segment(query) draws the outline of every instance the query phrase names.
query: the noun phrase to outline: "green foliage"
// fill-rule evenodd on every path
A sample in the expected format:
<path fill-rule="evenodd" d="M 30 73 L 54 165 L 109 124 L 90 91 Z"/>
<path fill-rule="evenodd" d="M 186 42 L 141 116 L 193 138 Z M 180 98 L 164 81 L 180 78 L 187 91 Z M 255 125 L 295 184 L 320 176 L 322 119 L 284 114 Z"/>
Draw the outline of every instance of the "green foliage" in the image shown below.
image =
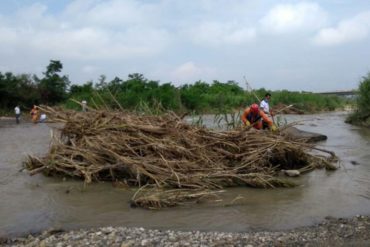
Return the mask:
<path fill-rule="evenodd" d="M 44 77 L 40 79 L 38 77 L 24 74 L 18 75 L 13 75 L 10 71 L 4 74 L 0 72 L 0 108 L 3 109 L 14 110 L 15 105 L 19 105 L 23 110 L 29 110 L 33 104 L 54 104 L 62 102 L 68 98 L 68 87 L 70 83 L 67 76 L 58 76 L 63 67 L 61 63 L 62 62 L 51 60 L 44 73 Z"/>
<path fill-rule="evenodd" d="M 361 125 L 370 126 L 370 73 L 368 73 L 367 76 L 363 77 L 361 81 L 360 80 L 359 89 L 358 87 L 359 94 L 357 100 L 357 110 L 352 114 L 348 117 L 347 122 L 356 124 Z"/>
<path fill-rule="evenodd" d="M 337 96 L 332 96 L 324 95 L 308 92 L 295 92 L 284 90 L 280 91 L 276 91 L 272 93 L 271 103 L 272 105 L 280 103 L 288 105 L 293 104 L 297 108 L 305 112 L 331 111 L 343 107 L 345 103 L 344 99 Z"/>
<path fill-rule="evenodd" d="M 359 95 L 357 100 L 358 110 L 362 118 L 368 118 L 370 115 L 370 73 L 368 73 L 368 75 L 361 80 L 359 87 Z"/>
<path fill-rule="evenodd" d="M 58 73 L 62 71 L 63 66 L 61 62 L 55 60 L 51 60 L 47 68 L 46 72 L 44 72 L 45 77 L 40 80 L 38 78 L 38 85 L 41 97 L 41 103 L 46 104 L 55 104 L 62 101 L 66 100 L 68 96 L 67 91 L 68 87 L 70 83 L 67 76 L 60 76 Z"/>
<path fill-rule="evenodd" d="M 31 105 L 38 101 L 40 97 L 39 98 L 39 93 L 37 89 L 37 86 L 29 75 L 21 74 L 23 75 L 14 75 L 10 72 L 3 74 L 0 71 L 0 109 L 13 109 L 17 104 L 23 109 L 29 109 Z"/>
<path fill-rule="evenodd" d="M 79 102 L 82 102 L 82 100 L 86 100 L 88 102 L 92 103 L 92 96 L 94 92 L 93 82 L 87 82 L 86 84 L 82 85 L 72 85 L 70 88 L 69 99 L 71 99 L 75 100 Z M 67 100 L 64 105 L 66 107 L 70 109 L 80 110 L 81 106 L 70 100 Z"/>
<path fill-rule="evenodd" d="M 170 83 L 161 84 L 157 81 L 148 80 L 141 74 L 129 74 L 127 81 L 117 77 L 108 83 L 105 76 L 101 76 L 94 88 L 91 82 L 87 85 L 83 86 L 71 86 L 71 97 L 80 100 L 84 99 L 93 102 L 98 107 L 107 107 L 115 109 L 121 106 L 125 109 L 137 111 L 141 109 L 142 111 L 147 112 L 148 108 L 155 109 L 154 112 L 158 112 L 159 109 L 164 110 L 171 110 L 179 112 L 189 111 L 195 114 L 210 113 L 215 113 L 224 116 L 225 113 L 229 113 L 236 109 L 242 109 L 253 103 L 258 103 L 268 91 L 263 88 L 253 91 L 246 92 L 235 81 L 229 81 L 225 83 L 216 80 L 211 84 L 202 81 L 198 81 L 193 84 L 186 84 L 177 88 Z M 318 94 L 302 92 L 291 92 L 284 90 L 272 92 L 272 106 L 277 103 L 290 104 L 307 112 L 314 112 L 324 110 L 333 110 L 343 105 L 343 101 L 339 97 L 319 95 Z"/>
<path fill-rule="evenodd" d="M 139 73 L 129 74 L 126 80 L 116 77 L 110 81 L 102 74 L 96 83 L 89 81 L 82 85 L 70 85 L 69 77 L 60 75 L 63 68 L 62 62 L 55 60 L 51 60 L 41 78 L 29 75 L 14 75 L 9 72 L 4 74 L 0 73 L 0 109 L 14 109 L 15 104 L 20 104 L 22 109 L 29 108 L 34 104 L 46 104 L 53 105 L 62 103 L 65 107 L 78 110 L 82 107 L 75 102 L 87 101 L 89 107 L 132 110 L 157 114 L 166 110 L 172 110 L 178 112 L 192 112 L 193 114 L 214 113 L 219 115 L 219 119 L 223 119 L 229 126 L 236 125 L 240 118 L 236 115 L 230 116 L 224 114 L 243 109 L 253 103 L 258 103 L 268 91 L 263 88 L 252 91 L 245 91 L 234 81 L 222 82 L 215 80 L 210 84 L 202 81 L 198 81 L 192 84 L 186 84 L 176 88 L 171 82 L 161 83 L 159 81 L 149 80 Z M 304 92 L 290 92 L 286 90 L 272 92 L 271 106 L 280 103 L 294 106 L 308 112 L 324 110 L 333 110 L 343 105 L 343 101 L 338 97 L 326 96 Z M 368 106 L 365 98 L 358 102 L 363 108 Z M 365 84 L 362 90 L 367 90 Z"/>
<path fill-rule="evenodd" d="M 241 87 L 239 87 L 237 83 L 233 81 L 229 81 L 226 83 L 222 83 L 218 81 L 215 81 L 210 85 L 205 82 L 198 81 L 192 85 L 186 84 L 180 87 L 181 101 L 185 108 L 189 110 L 194 111 L 198 113 L 207 112 L 217 112 L 221 113 L 239 107 L 243 106 L 245 103 L 245 93 Z"/>

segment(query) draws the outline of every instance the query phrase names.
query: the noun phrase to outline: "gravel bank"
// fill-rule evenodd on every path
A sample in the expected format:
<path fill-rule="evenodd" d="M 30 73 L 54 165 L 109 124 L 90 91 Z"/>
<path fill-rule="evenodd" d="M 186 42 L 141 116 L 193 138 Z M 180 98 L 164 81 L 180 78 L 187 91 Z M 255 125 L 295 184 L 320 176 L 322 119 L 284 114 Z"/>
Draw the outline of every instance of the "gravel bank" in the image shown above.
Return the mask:
<path fill-rule="evenodd" d="M 349 219 L 335 218 L 328 217 L 321 223 L 314 226 L 298 228 L 286 231 L 269 231 L 238 233 L 212 232 L 206 232 L 194 231 L 190 232 L 153 230 L 141 228 L 107 227 L 92 229 L 85 229 L 69 231 L 47 231 L 39 235 L 34 236 L 30 235 L 23 238 L 1 239 L 0 244 L 3 246 L 55 246 L 59 247 L 66 246 L 116 246 L 120 247 L 137 246 L 356 246 L 370 246 L 370 217 L 360 215 Z"/>

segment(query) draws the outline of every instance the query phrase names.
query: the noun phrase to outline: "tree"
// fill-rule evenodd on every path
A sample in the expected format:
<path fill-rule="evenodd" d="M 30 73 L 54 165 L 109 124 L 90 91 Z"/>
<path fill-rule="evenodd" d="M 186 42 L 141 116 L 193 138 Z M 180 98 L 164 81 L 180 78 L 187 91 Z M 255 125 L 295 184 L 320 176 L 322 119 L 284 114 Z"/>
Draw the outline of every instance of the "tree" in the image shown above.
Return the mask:
<path fill-rule="evenodd" d="M 361 83 L 360 81 L 359 90 L 359 95 L 357 100 L 358 108 L 358 113 L 361 120 L 366 121 L 370 116 L 370 73 L 368 73 L 367 76 L 363 77 Z"/>
<path fill-rule="evenodd" d="M 41 103 L 48 104 L 55 104 L 67 99 L 68 93 L 67 91 L 70 84 L 70 82 L 67 76 L 60 76 L 58 73 L 62 71 L 63 66 L 61 62 L 56 60 L 51 60 L 46 70 L 47 71 L 42 74 L 46 75 L 39 81 L 39 89 L 41 97 Z"/>
<path fill-rule="evenodd" d="M 17 103 L 23 108 L 27 107 L 38 102 L 39 98 L 37 87 L 33 80 L 31 76 L 26 74 L 16 75 L 12 74 L 11 72 L 7 72 L 3 75 L 0 71 L 0 109 L 12 109 Z"/>

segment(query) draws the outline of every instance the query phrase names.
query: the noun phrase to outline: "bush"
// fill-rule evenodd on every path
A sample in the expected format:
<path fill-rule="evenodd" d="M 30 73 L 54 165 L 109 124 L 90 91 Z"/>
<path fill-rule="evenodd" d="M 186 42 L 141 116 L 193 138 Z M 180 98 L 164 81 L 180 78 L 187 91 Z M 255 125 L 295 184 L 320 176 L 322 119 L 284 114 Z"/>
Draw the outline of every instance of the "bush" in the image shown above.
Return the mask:
<path fill-rule="evenodd" d="M 370 126 L 370 73 L 368 73 L 367 76 L 363 77 L 361 81 L 360 82 L 358 90 L 359 92 L 357 100 L 357 108 L 354 113 L 353 113 L 347 118 L 347 122 L 360 125 Z"/>

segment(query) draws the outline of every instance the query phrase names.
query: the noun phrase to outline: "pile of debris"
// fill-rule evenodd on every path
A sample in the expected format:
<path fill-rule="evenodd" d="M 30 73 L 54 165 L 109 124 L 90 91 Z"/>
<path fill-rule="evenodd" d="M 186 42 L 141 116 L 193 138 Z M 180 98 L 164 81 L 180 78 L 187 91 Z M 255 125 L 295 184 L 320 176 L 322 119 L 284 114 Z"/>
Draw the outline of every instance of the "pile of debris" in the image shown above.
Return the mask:
<path fill-rule="evenodd" d="M 279 171 L 295 169 L 304 172 L 317 168 L 336 169 L 331 162 L 336 159 L 334 154 L 325 150 L 317 149 L 311 144 L 304 142 L 290 141 L 277 133 L 239 129 L 228 131 L 218 131 L 187 124 L 182 118 L 171 112 L 160 116 L 142 115 L 120 111 L 92 111 L 87 112 L 57 111 L 52 108 L 44 108 L 43 111 L 47 113 L 50 121 L 61 123 L 60 136 L 55 137 L 48 154 L 44 157 L 29 156 L 26 166 L 32 174 L 43 172 L 48 175 L 57 175 L 68 176 L 82 179 L 87 183 L 95 181 L 109 181 L 122 183 L 139 189 L 132 199 L 131 205 L 149 208 L 156 208 L 174 206 L 186 201 L 195 201 L 211 195 L 223 188 L 233 186 L 247 186 L 267 188 L 293 186 L 292 182 L 278 176 Z M 312 149 L 318 151 L 313 154 Z"/>

